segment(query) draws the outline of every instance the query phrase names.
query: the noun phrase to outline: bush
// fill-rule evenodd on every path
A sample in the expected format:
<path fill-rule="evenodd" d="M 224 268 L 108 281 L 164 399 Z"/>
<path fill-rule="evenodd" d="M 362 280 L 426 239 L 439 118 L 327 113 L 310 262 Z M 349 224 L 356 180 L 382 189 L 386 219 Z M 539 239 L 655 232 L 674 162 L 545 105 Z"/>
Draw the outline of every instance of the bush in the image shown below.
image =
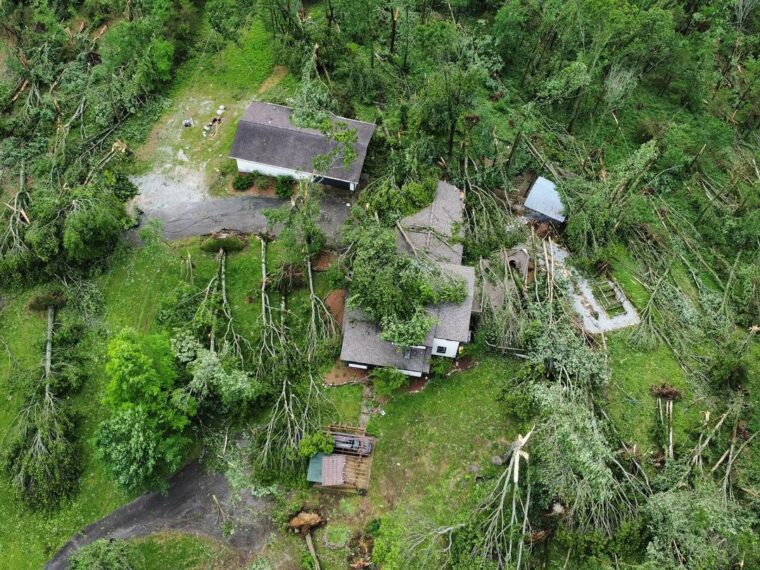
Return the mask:
<path fill-rule="evenodd" d="M 220 174 L 223 176 L 229 176 L 237 173 L 237 164 L 235 160 L 231 159 L 223 162 L 220 168 Z"/>
<path fill-rule="evenodd" d="M 243 249 L 245 245 L 244 241 L 240 236 L 234 235 L 228 235 L 221 237 L 210 237 L 203 241 L 201 245 L 201 249 L 206 252 L 213 253 L 217 253 L 220 249 L 223 250 L 227 253 L 239 251 Z"/>
<path fill-rule="evenodd" d="M 334 448 L 334 442 L 333 438 L 324 432 L 318 431 L 307 436 L 302 439 L 299 445 L 299 452 L 302 457 L 310 457 L 319 453 L 331 454 Z"/>
<path fill-rule="evenodd" d="M 278 196 L 284 198 L 290 198 L 293 193 L 294 179 L 288 176 L 278 176 L 275 180 L 275 191 Z"/>
<path fill-rule="evenodd" d="M 447 376 L 453 367 L 454 361 L 453 359 L 445 357 L 433 358 L 431 362 L 430 376 L 437 378 L 443 378 Z"/>
<path fill-rule="evenodd" d="M 392 368 L 374 368 L 370 374 L 372 379 L 376 394 L 380 396 L 391 396 L 407 384 L 408 378 L 404 373 Z"/>
<path fill-rule="evenodd" d="M 238 191 L 245 191 L 249 189 L 254 185 L 255 179 L 254 174 L 250 173 L 244 174 L 238 174 L 234 179 L 232 183 L 233 188 Z"/>
<path fill-rule="evenodd" d="M 88 545 L 84 546 L 69 558 L 69 570 L 107 570 L 128 569 L 132 567 L 129 560 L 129 549 L 127 544 L 124 540 L 104 539 L 100 539 Z"/>

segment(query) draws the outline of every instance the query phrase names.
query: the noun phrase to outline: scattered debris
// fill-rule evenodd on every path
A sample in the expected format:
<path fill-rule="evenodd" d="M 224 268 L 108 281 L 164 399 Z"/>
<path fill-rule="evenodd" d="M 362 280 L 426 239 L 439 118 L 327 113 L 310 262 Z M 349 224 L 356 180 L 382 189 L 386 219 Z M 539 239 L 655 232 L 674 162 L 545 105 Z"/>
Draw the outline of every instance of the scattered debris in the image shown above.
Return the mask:
<path fill-rule="evenodd" d="M 302 511 L 290 520 L 288 524 L 288 528 L 298 533 L 305 539 L 309 552 L 312 557 L 315 569 L 320 570 L 320 566 L 313 544 L 311 533 L 312 529 L 317 527 L 324 523 L 324 520 L 318 513 Z"/>

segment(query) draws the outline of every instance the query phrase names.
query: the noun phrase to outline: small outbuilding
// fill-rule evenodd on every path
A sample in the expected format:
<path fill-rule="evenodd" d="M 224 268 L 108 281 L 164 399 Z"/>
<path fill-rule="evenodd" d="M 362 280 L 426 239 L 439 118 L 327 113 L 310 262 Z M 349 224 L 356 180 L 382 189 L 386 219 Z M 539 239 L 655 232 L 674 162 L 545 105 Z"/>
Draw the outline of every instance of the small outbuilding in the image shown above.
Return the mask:
<path fill-rule="evenodd" d="M 544 218 L 557 223 L 563 223 L 565 220 L 565 208 L 560 196 L 556 189 L 555 183 L 543 177 L 538 177 L 530 189 L 526 198 L 524 206 L 528 210 L 535 214 L 540 218 Z"/>
<path fill-rule="evenodd" d="M 318 453 L 311 457 L 308 467 L 307 480 L 318 487 L 340 491 L 356 491 L 363 495 L 368 490 L 371 471 L 372 455 L 376 441 L 374 437 L 368 436 L 364 428 L 344 425 L 332 425 L 326 429 L 326 433 L 334 439 L 334 450 L 331 454 Z"/>
<path fill-rule="evenodd" d="M 296 179 L 312 179 L 321 183 L 353 191 L 358 186 L 369 143 L 375 129 L 374 124 L 336 116 L 332 117 L 333 124 L 356 130 L 357 140 L 353 146 L 357 157 L 346 167 L 342 156 L 337 156 L 329 170 L 324 173 L 315 174 L 313 165 L 315 157 L 327 155 L 337 148 L 337 143 L 317 129 L 297 127 L 291 123 L 292 110 L 285 106 L 254 101 L 248 106 L 239 122 L 230 156 L 237 161 L 238 172 L 256 172 L 269 176 L 289 176 Z"/>

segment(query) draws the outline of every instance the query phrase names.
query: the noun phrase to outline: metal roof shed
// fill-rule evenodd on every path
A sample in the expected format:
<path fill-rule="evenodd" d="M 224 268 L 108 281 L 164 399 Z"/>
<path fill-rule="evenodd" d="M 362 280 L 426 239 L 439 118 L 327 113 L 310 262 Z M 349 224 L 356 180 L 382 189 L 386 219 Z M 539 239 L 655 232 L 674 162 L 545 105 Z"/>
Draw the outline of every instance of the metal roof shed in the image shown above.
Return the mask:
<path fill-rule="evenodd" d="M 525 202 L 525 208 L 533 211 L 552 220 L 561 223 L 565 221 L 565 209 L 560 196 L 556 189 L 556 184 L 548 179 L 539 176 L 531 188 Z"/>

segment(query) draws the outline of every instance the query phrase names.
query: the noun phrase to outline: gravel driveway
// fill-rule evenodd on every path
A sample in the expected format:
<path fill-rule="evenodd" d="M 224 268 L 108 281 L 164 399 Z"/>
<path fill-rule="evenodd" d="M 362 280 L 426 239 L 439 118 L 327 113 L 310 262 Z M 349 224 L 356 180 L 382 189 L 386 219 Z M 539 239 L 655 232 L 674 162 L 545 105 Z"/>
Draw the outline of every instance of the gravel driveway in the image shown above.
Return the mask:
<path fill-rule="evenodd" d="M 280 206 L 286 201 L 280 198 L 256 196 L 212 197 L 208 193 L 202 170 L 185 164 L 167 165 L 157 171 L 130 178 L 141 191 L 134 202 L 147 218 L 162 220 L 166 239 L 174 239 L 207 234 L 220 229 L 232 229 L 249 233 L 257 233 L 267 229 L 267 221 L 263 214 L 264 210 Z M 340 227 L 347 217 L 350 208 L 346 202 L 352 198 L 326 194 L 323 198 L 320 224 L 330 244 L 336 244 Z"/>
<path fill-rule="evenodd" d="M 247 554 L 255 552 L 264 547 L 275 527 L 268 515 L 273 505 L 269 500 L 255 497 L 246 492 L 234 496 L 224 475 L 205 472 L 198 463 L 192 462 L 182 469 L 170 479 L 168 492 L 164 495 L 155 492 L 144 495 L 85 528 L 63 547 L 46 566 L 46 570 L 65 570 L 68 558 L 81 547 L 102 538 L 115 538 L 122 539 L 146 536 L 164 530 L 177 531 L 206 536 L 225 541 L 239 551 Z M 222 529 L 225 523 L 235 531 L 226 536 Z"/>

